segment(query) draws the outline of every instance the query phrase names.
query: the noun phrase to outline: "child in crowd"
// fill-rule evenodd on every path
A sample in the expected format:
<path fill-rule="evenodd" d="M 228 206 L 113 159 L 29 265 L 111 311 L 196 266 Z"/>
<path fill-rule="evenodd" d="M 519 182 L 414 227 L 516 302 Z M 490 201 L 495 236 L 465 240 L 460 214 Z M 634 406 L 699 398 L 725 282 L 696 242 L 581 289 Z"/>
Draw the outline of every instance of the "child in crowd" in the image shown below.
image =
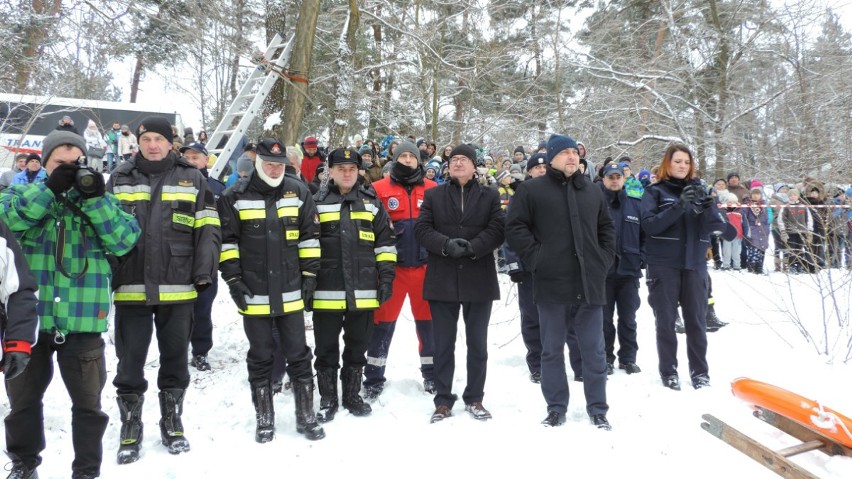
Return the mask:
<path fill-rule="evenodd" d="M 740 258 L 742 246 L 742 241 L 747 232 L 747 224 L 743 220 L 743 216 L 740 210 L 737 198 L 733 195 L 729 195 L 726 199 L 728 221 L 737 230 L 737 234 L 736 238 L 730 241 L 722 240 L 722 270 L 728 270 L 732 269 L 738 271 L 742 269 Z"/>

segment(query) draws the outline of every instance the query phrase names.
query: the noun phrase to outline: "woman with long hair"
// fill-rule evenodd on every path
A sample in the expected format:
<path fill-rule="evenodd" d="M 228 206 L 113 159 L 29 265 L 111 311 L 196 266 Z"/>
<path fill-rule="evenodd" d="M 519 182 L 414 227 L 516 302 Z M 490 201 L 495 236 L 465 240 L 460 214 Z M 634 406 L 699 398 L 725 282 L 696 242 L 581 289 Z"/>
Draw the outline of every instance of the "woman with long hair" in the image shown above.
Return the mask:
<path fill-rule="evenodd" d="M 733 239 L 737 232 L 726 220 L 712 196 L 708 194 L 696 175 L 693 156 L 688 147 L 682 144 L 672 144 L 667 148 L 659 168 L 658 181 L 648 186 L 643 197 L 641 224 L 646 236 L 646 271 L 649 294 L 648 300 L 655 314 L 659 372 L 664 386 L 674 390 L 680 390 L 677 356 L 677 341 L 675 325 L 679 305 L 682 309 L 686 335 L 689 372 L 693 387 L 697 389 L 710 385 L 707 358 L 706 318 L 709 281 L 706 256 L 711 234 L 721 234 L 723 239 Z"/>

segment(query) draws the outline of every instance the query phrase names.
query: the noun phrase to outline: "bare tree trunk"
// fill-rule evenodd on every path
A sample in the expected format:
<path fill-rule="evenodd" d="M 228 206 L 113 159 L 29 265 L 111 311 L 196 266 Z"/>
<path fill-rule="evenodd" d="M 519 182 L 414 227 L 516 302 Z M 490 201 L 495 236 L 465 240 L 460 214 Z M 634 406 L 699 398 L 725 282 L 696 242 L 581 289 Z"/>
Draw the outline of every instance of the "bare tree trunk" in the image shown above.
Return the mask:
<path fill-rule="evenodd" d="M 281 128 L 281 139 L 286 144 L 294 144 L 298 136 L 304 112 L 308 91 L 314 40 L 319 11 L 319 1 L 303 1 L 300 7 L 295 32 L 295 38 L 290 60 L 289 74 L 297 78 L 286 83 L 285 89 L 286 93 Z"/>
<path fill-rule="evenodd" d="M 139 86 L 141 80 L 142 72 L 144 68 L 144 61 L 141 52 L 137 52 L 136 57 L 136 63 L 135 63 L 131 82 L 130 99 L 130 103 L 136 103 L 138 94 Z"/>
<path fill-rule="evenodd" d="M 356 96 L 354 90 L 355 80 L 353 59 L 355 55 L 356 45 L 356 36 L 360 21 L 360 14 L 357 0 L 349 0 L 349 13 L 346 26 L 345 38 L 341 38 L 338 51 L 338 74 L 335 89 L 335 105 L 334 122 L 332 126 L 328 145 L 329 149 L 346 146 L 346 128 L 353 109 L 353 103 Z"/>
<path fill-rule="evenodd" d="M 459 91 L 453 97 L 453 101 L 455 109 L 453 120 L 454 120 L 452 135 L 451 140 L 454 145 L 458 145 L 462 140 L 462 134 L 464 127 L 464 114 L 467 104 L 465 91 L 468 87 L 468 84 L 464 78 L 459 77 L 457 85 Z M 467 31 L 468 27 L 469 13 L 466 8 L 462 15 L 462 31 Z"/>
<path fill-rule="evenodd" d="M 372 86 L 370 98 L 370 115 L 368 121 L 368 126 L 367 137 L 372 138 L 375 134 L 378 127 L 379 109 L 380 111 L 382 84 L 382 69 L 374 68 L 368 73 L 372 79 Z M 378 64 L 382 61 L 381 55 L 383 38 L 381 24 L 377 21 L 372 27 L 376 53 L 374 61 Z M 376 6 L 375 16 L 381 18 L 382 5 L 379 1 Z"/>
<path fill-rule="evenodd" d="M 17 91 L 22 94 L 28 92 L 28 85 L 43 50 L 42 45 L 53 22 L 46 22 L 44 18 L 58 16 L 61 5 L 61 0 L 32 0 L 33 13 L 39 18 L 38 22 L 30 26 L 25 30 L 24 45 L 22 51 L 22 58 L 18 65 L 15 83 Z"/>
<path fill-rule="evenodd" d="M 725 143 L 723 126 L 725 121 L 726 106 L 728 94 L 727 69 L 730 58 L 730 47 L 728 42 L 727 33 L 723 30 L 718 13 L 717 0 L 709 0 L 709 4 L 712 22 L 719 36 L 719 49 L 716 59 L 715 72 L 718 77 L 716 93 L 714 117 L 714 128 L 715 174 L 717 178 L 725 176 L 727 148 Z"/>
<path fill-rule="evenodd" d="M 282 38 L 286 38 L 286 28 L 287 0 L 266 0 L 265 32 L 267 45 L 269 45 L 276 33 L 280 34 Z M 285 82 L 278 80 L 264 103 L 264 117 L 283 111 L 285 104 L 285 95 L 286 87 Z M 273 129 L 273 134 L 280 139 L 283 126 L 279 125 Z"/>
<path fill-rule="evenodd" d="M 239 71 L 239 66 L 240 56 L 244 39 L 244 34 L 243 21 L 245 10 L 245 0 L 235 0 L 235 28 L 233 44 L 233 57 L 231 61 L 229 85 L 230 100 L 233 102 L 237 95 L 237 82 Z"/>

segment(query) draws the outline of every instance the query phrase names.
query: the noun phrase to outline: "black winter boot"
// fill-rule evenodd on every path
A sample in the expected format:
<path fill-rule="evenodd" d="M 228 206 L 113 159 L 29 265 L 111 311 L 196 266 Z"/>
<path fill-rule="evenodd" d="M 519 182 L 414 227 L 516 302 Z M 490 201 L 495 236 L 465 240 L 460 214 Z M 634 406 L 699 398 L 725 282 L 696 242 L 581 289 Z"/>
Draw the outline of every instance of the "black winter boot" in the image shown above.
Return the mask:
<path fill-rule="evenodd" d="M 133 394 L 117 395 L 117 401 L 121 417 L 122 426 L 120 432 L 120 446 L 117 455 L 118 464 L 127 464 L 135 462 L 139 459 L 139 452 L 143 436 L 143 425 L 141 419 L 141 415 L 145 396 Z"/>
<path fill-rule="evenodd" d="M 8 457 L 12 460 L 10 472 L 6 479 L 38 479 L 38 474 L 36 470 L 38 466 L 38 460 L 34 463 L 29 463 L 29 461 L 25 461 L 15 454 L 9 453 L 7 452 Z"/>
<path fill-rule="evenodd" d="M 321 423 L 331 422 L 339 408 L 337 383 L 338 375 L 336 369 L 317 369 L 317 380 L 321 398 L 320 405 L 320 411 L 317 416 L 318 421 Z"/>
<path fill-rule="evenodd" d="M 319 424 L 313 408 L 313 389 L 314 385 L 311 377 L 305 380 L 297 380 L 292 382 L 294 396 L 297 431 L 306 437 L 311 440 L 318 440 L 325 437 L 325 433 L 323 429 Z"/>
<path fill-rule="evenodd" d="M 264 443 L 269 442 L 274 438 L 275 432 L 274 408 L 272 398 L 272 390 L 268 381 L 252 389 L 252 401 L 254 405 L 256 413 L 256 420 L 257 422 L 255 440 L 259 443 Z"/>
<path fill-rule="evenodd" d="M 706 332 L 714 332 L 728 324 L 724 322 L 720 321 L 716 315 L 713 304 L 709 304 L 707 309 L 706 318 Z"/>
<path fill-rule="evenodd" d="M 343 388 L 342 399 L 342 404 L 344 408 L 348 410 L 355 416 L 367 416 L 371 414 L 372 410 L 370 405 L 364 402 L 359 393 L 360 393 L 363 369 L 359 367 L 353 367 L 349 366 L 343 368 L 341 372 L 341 380 Z"/>
<path fill-rule="evenodd" d="M 161 414 L 161 419 L 159 423 L 161 435 L 162 443 L 167 447 L 170 454 L 178 454 L 182 452 L 187 452 L 191 449 L 188 441 L 184 436 L 184 430 L 181 419 L 183 402 L 185 393 L 184 389 L 165 389 L 159 392 L 159 399 Z"/>

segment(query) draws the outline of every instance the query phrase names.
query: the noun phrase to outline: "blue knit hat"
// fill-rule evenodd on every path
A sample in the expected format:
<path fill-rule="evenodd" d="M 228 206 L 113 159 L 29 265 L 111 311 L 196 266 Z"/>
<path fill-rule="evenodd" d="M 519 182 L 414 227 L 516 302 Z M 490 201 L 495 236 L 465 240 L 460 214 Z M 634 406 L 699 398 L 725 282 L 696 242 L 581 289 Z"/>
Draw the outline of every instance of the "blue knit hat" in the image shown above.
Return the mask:
<path fill-rule="evenodd" d="M 567 136 L 554 134 L 549 139 L 547 143 L 546 161 L 549 165 L 556 155 L 566 149 L 573 148 L 579 152 L 577 141 Z"/>

